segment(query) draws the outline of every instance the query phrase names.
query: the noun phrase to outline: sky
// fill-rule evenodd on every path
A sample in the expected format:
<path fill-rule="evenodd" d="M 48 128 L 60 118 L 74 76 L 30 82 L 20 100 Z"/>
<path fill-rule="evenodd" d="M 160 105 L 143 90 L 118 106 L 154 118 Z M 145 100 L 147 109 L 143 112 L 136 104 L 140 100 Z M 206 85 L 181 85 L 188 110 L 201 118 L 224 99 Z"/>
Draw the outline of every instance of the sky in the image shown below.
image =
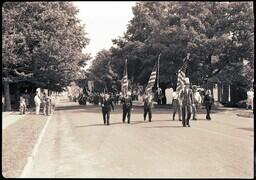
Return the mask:
<path fill-rule="evenodd" d="M 127 25 L 132 18 L 133 17 L 132 8 L 137 3 L 134 1 L 107 1 L 109 2 L 103 1 L 74 1 L 74 5 L 79 9 L 79 14 L 76 16 L 80 19 L 82 24 L 85 24 L 85 29 L 87 33 L 87 37 L 91 40 L 89 44 L 83 52 L 90 53 L 93 58 L 100 50 L 105 49 L 109 49 L 112 45 L 112 39 L 117 38 L 124 35 L 122 34 L 126 31 Z"/>

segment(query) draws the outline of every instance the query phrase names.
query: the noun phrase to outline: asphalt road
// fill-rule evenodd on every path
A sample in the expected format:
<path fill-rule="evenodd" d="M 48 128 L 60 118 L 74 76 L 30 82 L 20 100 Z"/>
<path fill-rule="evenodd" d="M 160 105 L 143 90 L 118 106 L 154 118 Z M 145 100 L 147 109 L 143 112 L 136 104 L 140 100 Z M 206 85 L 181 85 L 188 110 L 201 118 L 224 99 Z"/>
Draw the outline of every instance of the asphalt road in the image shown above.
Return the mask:
<path fill-rule="evenodd" d="M 153 117 L 152 122 L 143 122 L 143 108 L 137 108 L 132 112 L 131 124 L 122 124 L 122 116 L 120 107 L 111 113 L 110 126 L 103 125 L 102 115 L 99 107 L 91 106 L 84 107 L 72 102 L 64 101 L 59 104 L 47 129 L 35 161 L 35 165 L 32 171 L 31 177 L 141 177 L 189 177 L 193 178 L 200 177 L 232 177 L 253 178 L 253 172 L 254 154 L 253 150 L 254 142 L 253 118 L 240 117 L 236 115 L 237 110 L 224 110 L 213 113 L 211 121 L 205 120 L 205 114 L 198 114 L 198 121 L 191 121 L 191 127 L 183 127 L 180 121 L 175 121 L 171 120 L 170 110 L 164 109 L 153 109 Z"/>

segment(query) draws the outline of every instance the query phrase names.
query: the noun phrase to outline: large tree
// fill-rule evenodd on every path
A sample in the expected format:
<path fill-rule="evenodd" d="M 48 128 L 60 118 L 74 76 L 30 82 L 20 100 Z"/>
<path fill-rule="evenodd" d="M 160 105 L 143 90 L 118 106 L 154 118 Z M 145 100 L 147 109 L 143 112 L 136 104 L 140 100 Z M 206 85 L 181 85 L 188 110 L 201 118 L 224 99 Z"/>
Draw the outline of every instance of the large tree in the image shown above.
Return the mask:
<path fill-rule="evenodd" d="M 85 28 L 80 23 L 76 16 L 78 10 L 69 2 L 7 2 L 3 4 L 2 12 L 3 16 L 2 27 L 2 32 L 3 46 L 2 55 L 3 59 L 2 64 L 3 72 L 2 70 L 3 82 L 5 85 L 5 93 L 7 106 L 7 110 L 11 110 L 9 92 L 9 83 L 15 83 L 20 81 L 27 82 L 31 82 L 35 84 L 35 86 L 52 90 L 60 90 L 68 84 L 72 80 L 76 79 L 80 68 L 81 62 L 86 56 L 82 54 L 82 50 L 89 43 L 89 39 L 86 36 Z"/>

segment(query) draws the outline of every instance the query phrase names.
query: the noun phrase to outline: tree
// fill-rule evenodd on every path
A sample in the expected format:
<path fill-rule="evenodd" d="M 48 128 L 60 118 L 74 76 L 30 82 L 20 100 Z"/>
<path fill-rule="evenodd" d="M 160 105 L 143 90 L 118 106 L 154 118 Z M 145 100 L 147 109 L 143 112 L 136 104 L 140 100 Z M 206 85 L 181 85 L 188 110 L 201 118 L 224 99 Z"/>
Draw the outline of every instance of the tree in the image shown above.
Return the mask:
<path fill-rule="evenodd" d="M 191 59 L 187 73 L 192 83 L 202 85 L 206 77 L 213 82 L 224 81 L 232 83 L 241 81 L 246 84 L 248 82 L 245 77 L 250 77 L 250 81 L 252 77 L 245 75 L 253 72 L 254 32 L 254 22 L 253 11 L 251 2 L 163 2 L 153 1 L 151 2 L 138 2 L 133 9 L 134 16 L 127 26 L 127 29 L 123 36 L 113 39 L 113 46 L 108 51 L 111 55 L 111 62 L 114 72 L 118 74 L 119 80 L 122 78 L 122 72 L 125 59 L 128 59 L 128 78 L 135 83 L 146 84 L 151 72 L 153 66 L 157 60 L 157 56 L 161 53 L 160 66 L 160 83 L 171 84 L 175 87 L 177 78 L 177 72 L 181 67 L 184 59 L 189 52 Z M 241 68 L 243 60 L 248 61 L 252 71 L 247 71 Z M 94 72 L 100 71 L 99 66 L 93 66 Z M 100 57 L 98 57 L 97 63 L 104 62 Z M 218 61 L 212 62 L 213 56 L 217 57 Z M 238 73 L 240 76 L 233 76 Z"/>
<path fill-rule="evenodd" d="M 5 2 L 2 9 L 3 16 L 2 27 L 3 49 L 2 53 L 3 59 L 3 81 L 5 85 L 5 92 L 7 103 L 7 110 L 11 109 L 9 99 L 9 83 L 15 83 L 20 81 L 27 82 L 25 81 L 33 82 L 36 87 L 47 88 L 53 90 L 60 90 L 64 87 L 69 84 L 69 82 L 76 78 L 77 73 L 80 69 L 81 61 L 84 57 L 82 53 L 82 48 L 85 48 L 89 41 L 86 37 L 85 29 L 76 17 L 78 10 L 69 2 Z"/>

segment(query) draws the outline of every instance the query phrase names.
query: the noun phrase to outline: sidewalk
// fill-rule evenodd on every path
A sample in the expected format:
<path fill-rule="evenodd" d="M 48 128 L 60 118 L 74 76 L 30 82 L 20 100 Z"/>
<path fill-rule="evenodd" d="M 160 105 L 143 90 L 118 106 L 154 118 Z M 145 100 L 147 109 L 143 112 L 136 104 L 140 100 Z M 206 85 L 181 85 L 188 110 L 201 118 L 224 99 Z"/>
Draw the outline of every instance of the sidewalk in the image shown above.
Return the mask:
<path fill-rule="evenodd" d="M 50 115 L 51 116 L 45 116 L 41 111 L 39 115 L 36 115 L 34 111 L 32 109 L 24 115 L 20 115 L 19 112 L 3 112 L 2 115 L 2 146 L 2 175 L 7 178 L 15 178 L 20 177 L 24 169 L 24 168 L 28 161 L 28 157 L 30 157 L 43 129 L 46 125 L 47 119 L 51 118 L 54 112 L 54 109 Z M 57 104 L 58 100 L 56 103 Z"/>
<path fill-rule="evenodd" d="M 24 115 L 20 115 L 20 112 L 16 111 L 13 111 L 9 112 L 2 112 L 2 130 L 6 129 L 9 126 L 19 120 L 24 117 L 28 114 L 30 114 L 33 112 L 26 112 L 26 114 Z"/>

